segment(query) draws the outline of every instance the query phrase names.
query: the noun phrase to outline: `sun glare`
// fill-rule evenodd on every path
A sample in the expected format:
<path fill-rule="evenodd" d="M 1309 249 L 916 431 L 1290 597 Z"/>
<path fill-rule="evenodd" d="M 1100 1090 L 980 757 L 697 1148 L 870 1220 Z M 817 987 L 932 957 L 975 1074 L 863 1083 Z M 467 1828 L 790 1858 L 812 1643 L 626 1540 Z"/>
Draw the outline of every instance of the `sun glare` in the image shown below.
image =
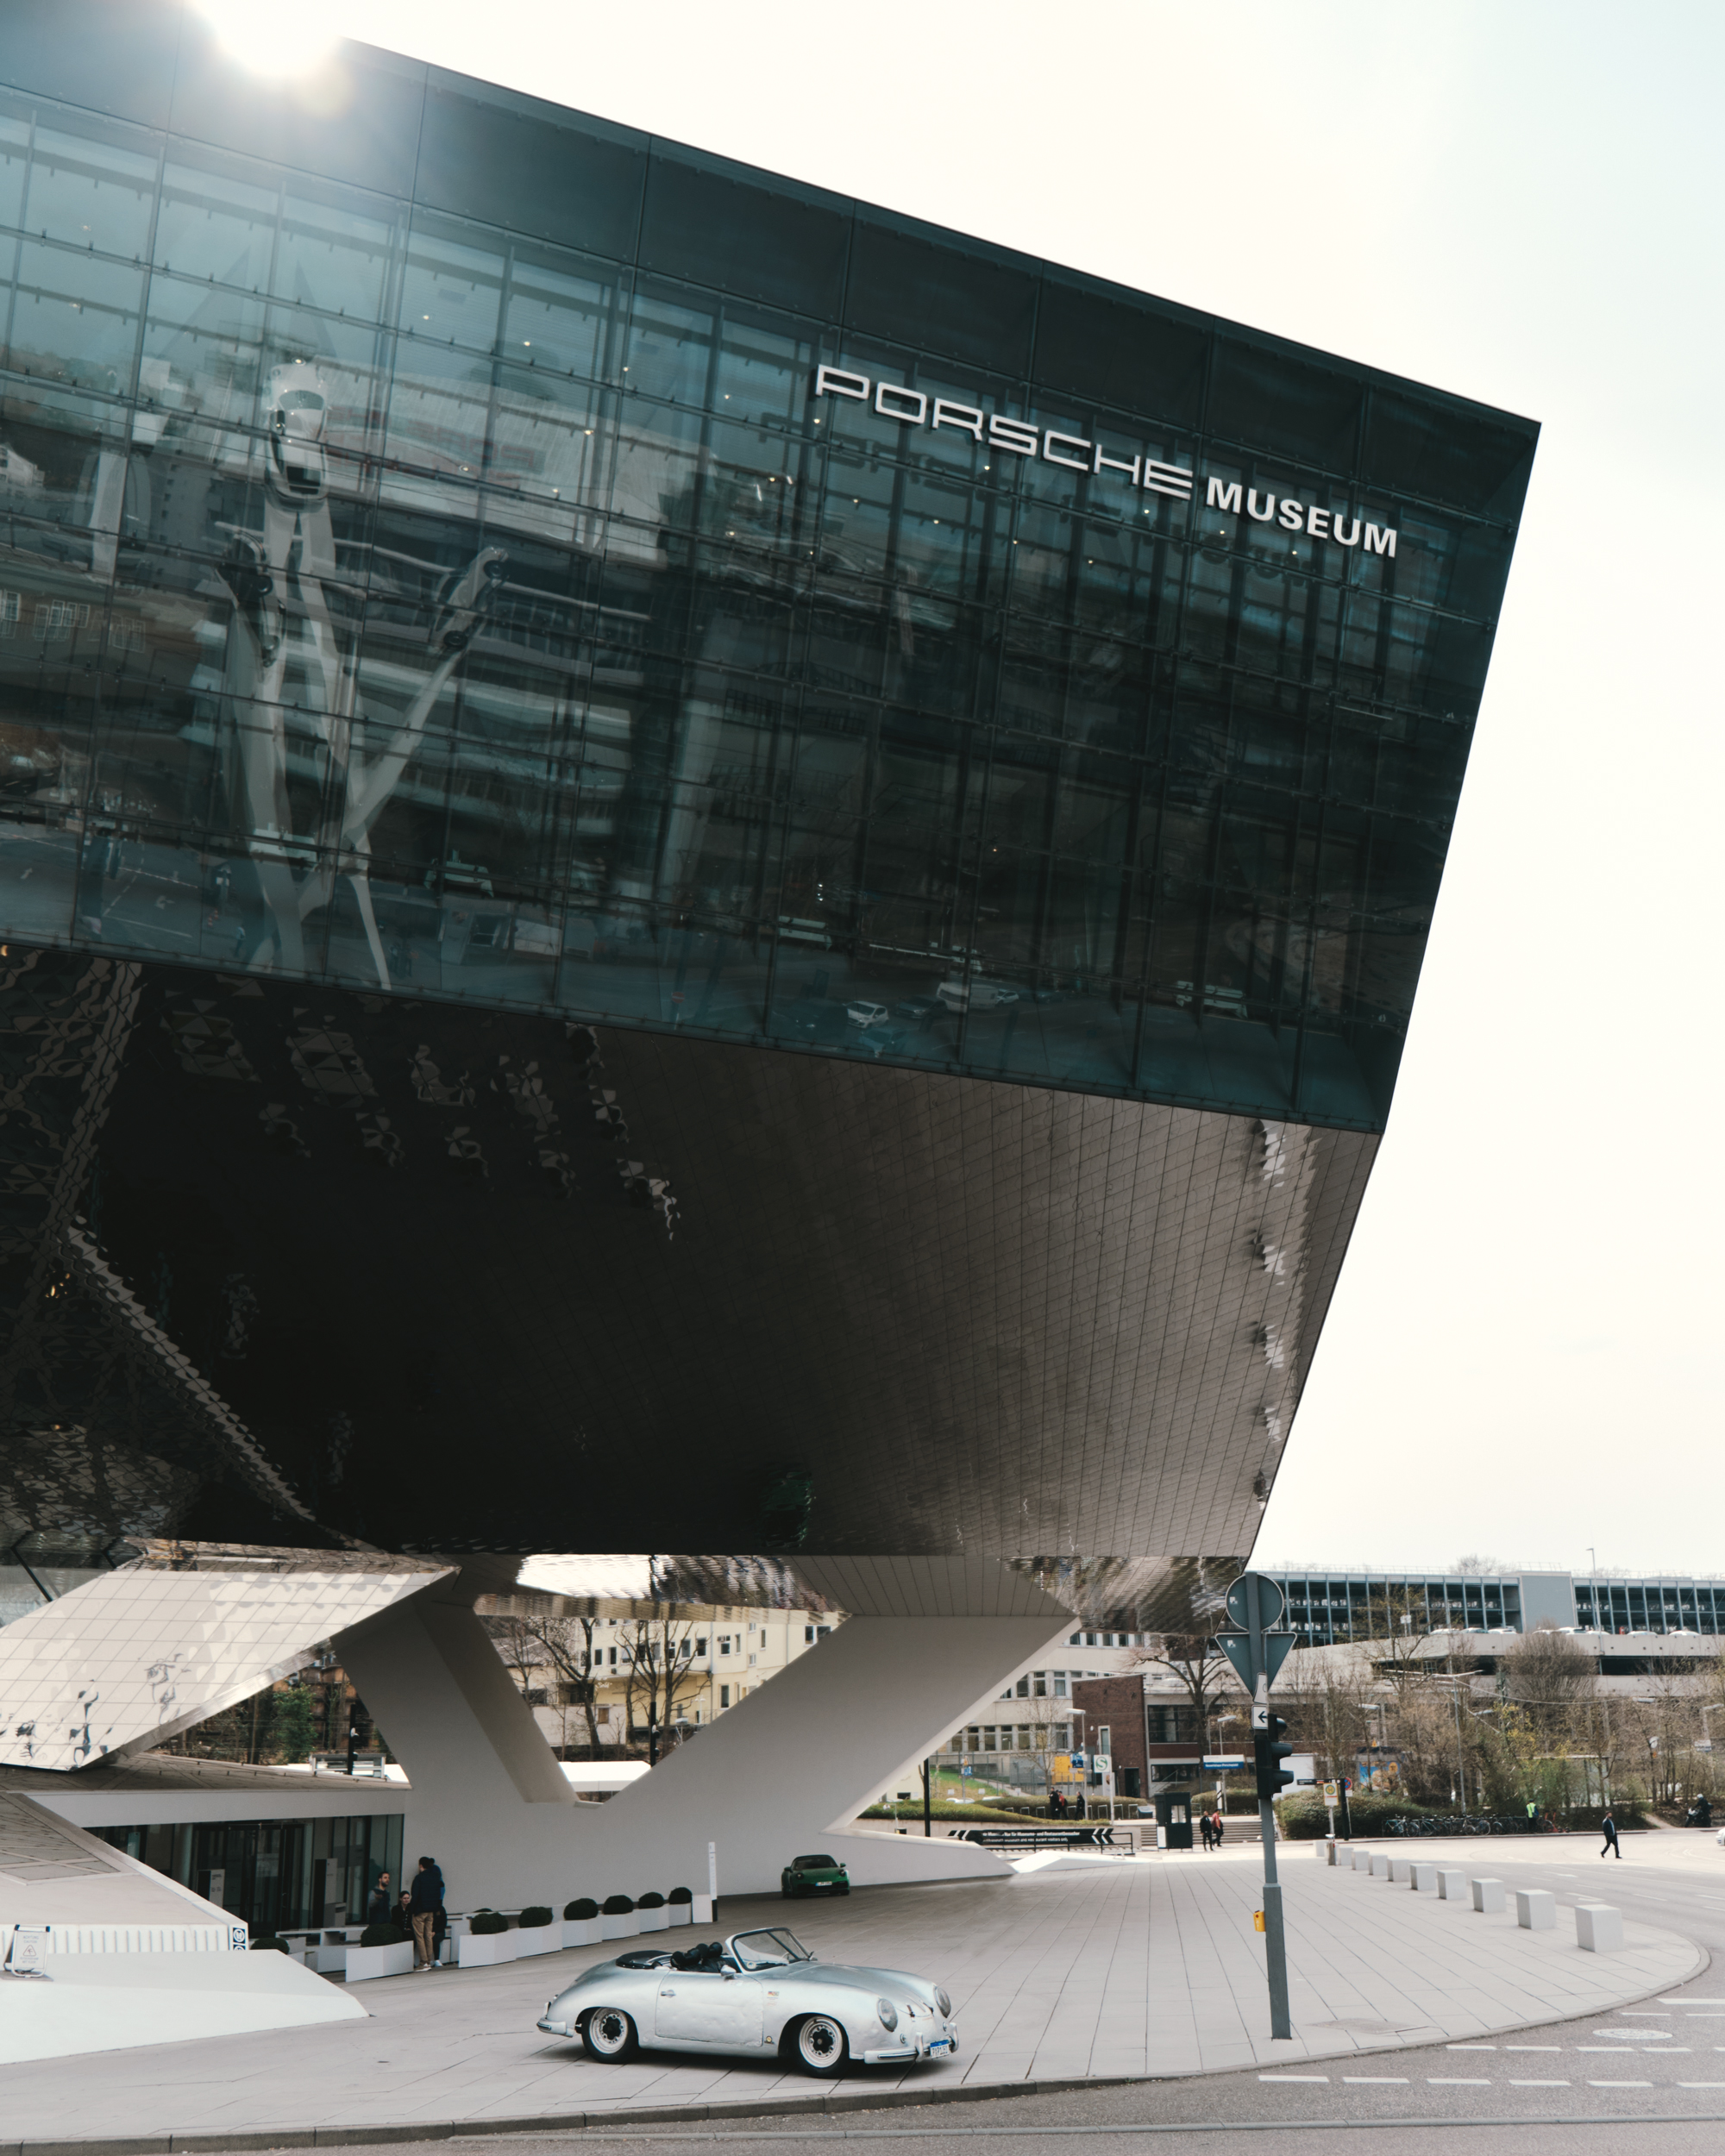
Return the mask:
<path fill-rule="evenodd" d="M 297 0 L 292 10 L 276 11 L 248 3 L 248 0 L 193 0 L 198 12 L 209 22 L 221 47 L 232 58 L 257 72 L 283 77 L 304 76 L 315 71 L 330 57 L 341 39 L 336 8 L 327 0 Z"/>

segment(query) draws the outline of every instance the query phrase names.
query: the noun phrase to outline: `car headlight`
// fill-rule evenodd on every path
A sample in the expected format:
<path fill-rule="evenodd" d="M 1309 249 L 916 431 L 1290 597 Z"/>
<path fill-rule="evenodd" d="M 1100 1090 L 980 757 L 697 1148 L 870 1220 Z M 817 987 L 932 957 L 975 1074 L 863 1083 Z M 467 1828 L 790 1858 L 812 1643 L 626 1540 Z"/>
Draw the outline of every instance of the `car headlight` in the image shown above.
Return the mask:
<path fill-rule="evenodd" d="M 952 2003 L 949 1995 L 944 1988 L 937 1987 L 934 1993 L 935 2002 L 943 2017 L 950 2018 L 952 2012 Z"/>
<path fill-rule="evenodd" d="M 899 2016 L 896 2009 L 889 2000 L 881 1996 L 876 2002 L 876 2009 L 879 2018 L 884 2028 L 890 2032 L 896 2028 Z"/>

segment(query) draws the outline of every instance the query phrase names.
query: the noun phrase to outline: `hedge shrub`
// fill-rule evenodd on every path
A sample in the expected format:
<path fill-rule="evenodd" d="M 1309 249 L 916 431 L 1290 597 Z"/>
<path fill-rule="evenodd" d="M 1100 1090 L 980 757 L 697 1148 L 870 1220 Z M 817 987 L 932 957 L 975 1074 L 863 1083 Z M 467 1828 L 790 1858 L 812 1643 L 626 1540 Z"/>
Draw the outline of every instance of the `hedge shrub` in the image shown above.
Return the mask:
<path fill-rule="evenodd" d="M 287 1953 L 292 1951 L 287 1941 L 276 1935 L 260 1935 L 250 1939 L 248 1951 L 273 1951 Z"/>
<path fill-rule="evenodd" d="M 693 1896 L 691 1890 L 682 1886 L 677 1886 L 670 1891 L 668 1899 L 670 1904 L 681 1906 L 692 1904 Z"/>
<path fill-rule="evenodd" d="M 618 1915 L 633 1912 L 636 1905 L 631 1897 L 622 1894 L 613 1894 L 606 1898 L 603 1904 L 603 1914 L 609 1915 Z"/>
<path fill-rule="evenodd" d="M 362 1933 L 359 1943 L 361 1947 L 373 1948 L 402 1943 L 403 1935 L 392 1923 L 385 1922 L 368 1925 Z"/>
<path fill-rule="evenodd" d="M 533 1905 L 522 1908 L 518 1923 L 522 1929 L 539 1928 L 549 1926 L 553 1921 L 553 1912 L 549 1906 Z"/>
<path fill-rule="evenodd" d="M 489 1910 L 481 1910 L 474 1914 L 470 1921 L 470 1933 L 474 1935 L 492 1935 L 505 1932 L 508 1927 L 506 1918 L 499 1913 Z"/>
<path fill-rule="evenodd" d="M 666 1906 L 666 1897 L 659 1893 L 650 1891 L 637 1898 L 635 1905 L 637 1909 L 657 1909 Z"/>
<path fill-rule="evenodd" d="M 573 1921 L 590 1921 L 599 1916 L 600 1913 L 599 1903 L 590 1897 L 580 1897 L 571 1901 L 565 1905 L 563 1915 L 565 1919 Z"/>

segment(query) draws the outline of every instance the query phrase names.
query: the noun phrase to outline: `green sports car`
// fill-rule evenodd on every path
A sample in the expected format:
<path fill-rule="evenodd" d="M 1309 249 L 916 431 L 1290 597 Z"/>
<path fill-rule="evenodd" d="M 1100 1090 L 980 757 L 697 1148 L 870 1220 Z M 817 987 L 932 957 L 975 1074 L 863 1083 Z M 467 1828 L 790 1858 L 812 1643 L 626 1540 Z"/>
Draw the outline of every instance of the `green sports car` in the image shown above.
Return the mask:
<path fill-rule="evenodd" d="M 848 1895 L 850 1890 L 848 1874 L 844 1865 L 827 1854 L 797 1855 L 781 1871 L 781 1893 L 787 1899 L 806 1894 L 830 1895 Z"/>

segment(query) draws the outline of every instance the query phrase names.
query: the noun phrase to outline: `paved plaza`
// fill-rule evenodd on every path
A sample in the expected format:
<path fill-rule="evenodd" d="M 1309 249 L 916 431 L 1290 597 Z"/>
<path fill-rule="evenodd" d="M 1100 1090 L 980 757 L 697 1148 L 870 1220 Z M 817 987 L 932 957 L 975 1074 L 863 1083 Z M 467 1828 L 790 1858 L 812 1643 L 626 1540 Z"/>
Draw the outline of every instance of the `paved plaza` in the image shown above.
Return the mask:
<path fill-rule="evenodd" d="M 1514 1921 L 1324 1865 L 1298 1843 L 1283 1848 L 1294 2040 L 1274 2044 L 1269 2037 L 1262 1939 L 1251 1924 L 1263 1895 L 1256 1849 L 1117 1860 L 994 1882 L 871 1890 L 842 1902 L 787 1909 L 778 1899 L 726 1902 L 722 1929 L 788 1920 L 822 1958 L 906 1967 L 945 1984 L 954 1996 L 964 2050 L 952 2064 L 855 2072 L 844 2085 L 844 2101 L 1075 2080 L 1189 2076 L 1471 2038 L 1607 2010 L 1691 1978 L 1708 1957 L 1678 1934 L 1631 1922 L 1623 1951 L 1597 1957 L 1578 1949 L 1572 1914 L 1560 1907 L 1554 1933 L 1521 1931 Z M 8 2141 L 66 2139 L 69 2082 L 75 2082 L 78 2138 L 252 2135 L 336 2138 L 385 2127 L 435 2131 L 538 2118 L 570 2125 L 626 2111 L 662 2117 L 836 2100 L 773 2062 L 647 2057 L 624 2066 L 602 2065 L 533 2027 L 546 1999 L 578 1971 L 616 1949 L 585 1949 L 501 1967 L 374 1982 L 353 1990 L 369 2018 L 328 2028 L 242 2035 L 23 2065 L 8 2070 Z M 1515 1883 L 1515 1844 L 1423 1845 L 1418 1853 Z M 1588 1845 L 1576 1844 L 1578 1900 L 1604 1890 Z"/>

